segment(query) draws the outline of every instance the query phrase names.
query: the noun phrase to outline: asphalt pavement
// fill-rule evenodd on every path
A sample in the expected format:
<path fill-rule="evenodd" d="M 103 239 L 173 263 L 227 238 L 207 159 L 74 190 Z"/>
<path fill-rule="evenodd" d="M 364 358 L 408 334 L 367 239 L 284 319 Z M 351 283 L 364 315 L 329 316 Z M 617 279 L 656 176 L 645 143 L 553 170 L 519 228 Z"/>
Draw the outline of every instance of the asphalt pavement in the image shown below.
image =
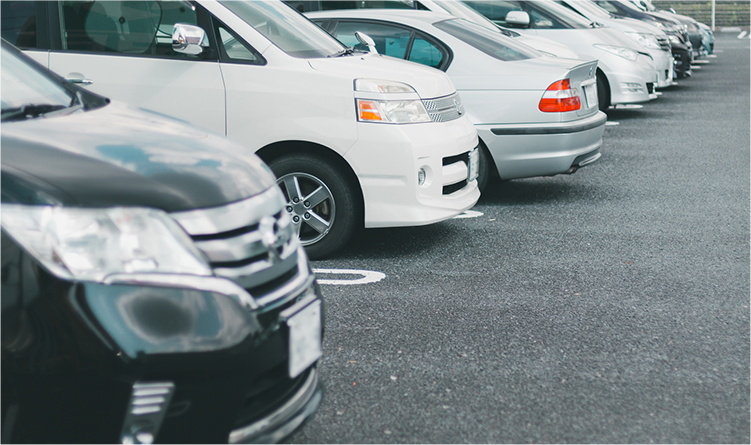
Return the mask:
<path fill-rule="evenodd" d="M 311 264 L 321 272 L 326 308 L 325 354 L 319 365 L 326 395 L 318 414 L 288 441 L 296 443 L 749 443 L 749 287 L 750 83 L 749 39 L 717 32 L 716 57 L 704 59 L 692 78 L 684 79 L 641 108 L 609 109 L 601 159 L 572 175 L 494 183 L 467 216 L 423 227 L 367 230 L 339 256 Z"/>

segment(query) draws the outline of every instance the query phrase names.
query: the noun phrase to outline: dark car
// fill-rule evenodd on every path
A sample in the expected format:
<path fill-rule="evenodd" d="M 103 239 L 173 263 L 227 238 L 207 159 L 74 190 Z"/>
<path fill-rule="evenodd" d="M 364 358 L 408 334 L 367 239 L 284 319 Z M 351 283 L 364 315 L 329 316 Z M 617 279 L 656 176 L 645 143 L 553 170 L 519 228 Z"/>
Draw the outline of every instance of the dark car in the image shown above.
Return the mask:
<path fill-rule="evenodd" d="M 2 441 L 39 443 L 272 442 L 281 440 L 314 414 L 323 398 L 315 367 L 321 354 L 322 302 L 319 288 L 290 222 L 282 195 L 270 170 L 253 154 L 232 143 L 169 118 L 108 100 L 64 81 L 2 41 Z"/>
<path fill-rule="evenodd" d="M 663 29 L 665 33 L 669 36 L 671 50 L 674 60 L 674 70 L 676 78 L 686 78 L 692 75 L 691 63 L 693 62 L 694 56 L 688 32 L 678 19 L 666 16 L 666 14 L 642 11 L 637 9 L 628 3 L 620 0 L 593 0 L 594 3 L 616 16 L 632 18 L 655 24 Z"/>

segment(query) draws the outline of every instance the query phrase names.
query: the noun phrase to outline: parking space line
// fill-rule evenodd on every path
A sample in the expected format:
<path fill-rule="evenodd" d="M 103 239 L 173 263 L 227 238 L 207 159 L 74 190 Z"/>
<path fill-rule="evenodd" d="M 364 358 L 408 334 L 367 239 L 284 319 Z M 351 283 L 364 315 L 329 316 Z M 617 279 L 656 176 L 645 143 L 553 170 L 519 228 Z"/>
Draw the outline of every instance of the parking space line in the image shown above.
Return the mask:
<path fill-rule="evenodd" d="M 475 218 L 483 215 L 483 213 L 476 211 L 471 210 L 467 210 L 467 211 L 461 213 L 455 216 L 454 219 Z"/>
<path fill-rule="evenodd" d="M 354 285 L 374 283 L 383 280 L 386 276 L 383 272 L 349 269 L 313 269 L 313 271 L 317 276 L 329 274 L 338 275 L 352 275 L 361 276 L 361 278 L 351 279 L 318 279 L 318 283 L 322 285 Z"/>

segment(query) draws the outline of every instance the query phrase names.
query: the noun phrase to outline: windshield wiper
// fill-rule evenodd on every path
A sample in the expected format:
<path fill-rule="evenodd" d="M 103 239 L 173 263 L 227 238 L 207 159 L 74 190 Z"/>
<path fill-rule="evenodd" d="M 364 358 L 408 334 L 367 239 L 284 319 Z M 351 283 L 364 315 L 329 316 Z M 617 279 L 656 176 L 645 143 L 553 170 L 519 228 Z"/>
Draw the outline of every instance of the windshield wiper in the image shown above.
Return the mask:
<path fill-rule="evenodd" d="M 355 49 L 351 47 L 346 47 L 346 48 L 340 51 L 326 57 L 339 57 L 352 54 L 355 52 Z"/>
<path fill-rule="evenodd" d="M 23 120 L 42 116 L 49 117 L 59 115 L 68 115 L 81 109 L 85 106 L 80 92 L 77 92 L 68 106 L 56 104 L 25 104 L 19 107 L 1 109 L 0 120 L 5 121 Z"/>
<path fill-rule="evenodd" d="M 3 109 L 0 118 L 3 121 L 22 120 L 41 116 L 47 113 L 68 108 L 64 105 L 42 104 L 26 104 L 19 107 Z"/>

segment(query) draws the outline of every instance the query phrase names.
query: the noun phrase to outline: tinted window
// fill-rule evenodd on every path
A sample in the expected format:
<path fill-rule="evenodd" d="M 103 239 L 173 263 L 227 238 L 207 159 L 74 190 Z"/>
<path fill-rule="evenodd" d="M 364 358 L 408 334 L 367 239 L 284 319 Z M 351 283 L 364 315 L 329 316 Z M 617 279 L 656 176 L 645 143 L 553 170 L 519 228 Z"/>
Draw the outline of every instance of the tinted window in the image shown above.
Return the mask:
<path fill-rule="evenodd" d="M 36 8 L 35 2 L 23 1 L 2 1 L 0 4 L 0 26 L 2 38 L 20 48 L 37 48 Z"/>
<path fill-rule="evenodd" d="M 435 27 L 444 31 L 483 52 L 497 59 L 506 61 L 523 60 L 540 56 L 540 54 L 531 48 L 517 44 L 512 39 L 461 19 L 452 19 L 433 24 Z"/>
<path fill-rule="evenodd" d="M 134 55 L 153 55 L 182 58 L 194 58 L 198 57 L 174 52 L 172 48 L 172 32 L 174 24 L 181 23 L 198 26 L 197 11 L 184 2 L 174 1 L 105 1 L 62 1 L 63 43 L 64 49 Z"/>
<path fill-rule="evenodd" d="M 359 31 L 365 33 L 375 41 L 377 53 L 403 59 L 405 57 L 412 33 L 411 31 L 403 28 L 374 23 L 339 21 L 333 34 L 340 42 L 359 50 L 367 51 L 367 48 L 359 42 L 355 36 L 355 32 Z"/>
<path fill-rule="evenodd" d="M 425 39 L 419 36 L 416 36 L 413 42 L 408 59 L 408 60 L 435 68 L 438 68 L 444 60 L 445 55 L 437 46 Z"/>
<path fill-rule="evenodd" d="M 465 1 L 464 3 L 492 21 L 501 25 L 506 25 L 506 15 L 511 11 L 521 11 L 522 9 L 520 5 L 516 2 L 503 0 L 498 0 L 496 1 Z"/>

